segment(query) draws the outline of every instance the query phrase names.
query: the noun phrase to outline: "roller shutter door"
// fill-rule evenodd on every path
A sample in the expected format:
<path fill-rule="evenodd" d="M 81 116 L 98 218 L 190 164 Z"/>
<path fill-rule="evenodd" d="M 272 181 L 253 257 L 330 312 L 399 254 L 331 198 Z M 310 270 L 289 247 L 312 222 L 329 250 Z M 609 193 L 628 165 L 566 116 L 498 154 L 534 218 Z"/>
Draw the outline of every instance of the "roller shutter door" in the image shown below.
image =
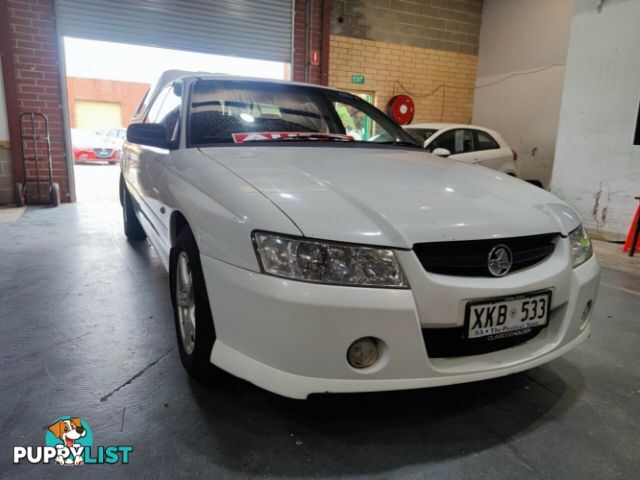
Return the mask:
<path fill-rule="evenodd" d="M 75 118 L 75 122 L 76 128 L 83 130 L 96 132 L 108 128 L 121 127 L 122 120 L 121 107 L 119 103 L 94 101 L 77 100 L 74 102 Z"/>
<path fill-rule="evenodd" d="M 292 24 L 292 0 L 55 0 L 56 14 L 59 33 L 64 36 L 133 44 L 224 55 L 284 62 L 291 62 Z"/>

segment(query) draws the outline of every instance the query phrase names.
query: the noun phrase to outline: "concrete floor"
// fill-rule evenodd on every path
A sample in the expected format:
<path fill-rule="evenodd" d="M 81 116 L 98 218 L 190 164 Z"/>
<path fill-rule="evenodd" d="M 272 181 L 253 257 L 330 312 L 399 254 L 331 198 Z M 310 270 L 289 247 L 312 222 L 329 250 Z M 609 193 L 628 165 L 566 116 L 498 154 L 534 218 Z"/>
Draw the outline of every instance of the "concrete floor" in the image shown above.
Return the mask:
<path fill-rule="evenodd" d="M 95 445 L 134 445 L 130 465 L 86 465 L 79 474 L 88 478 L 351 478 L 624 479 L 639 478 L 640 462 L 640 271 L 623 272 L 605 268 L 590 341 L 560 359 L 522 374 L 472 384 L 415 391 L 374 394 L 319 396 L 303 402 L 278 397 L 234 378 L 206 387 L 190 380 L 181 367 L 177 352 L 166 274 L 149 245 L 131 246 L 122 235 L 119 205 L 115 201 L 116 168 L 83 166 L 78 183 L 102 185 L 103 193 L 71 206 L 27 208 L 19 218 L 0 223 L 0 403 L 3 433 L 0 437 L 0 478 L 44 478 L 59 474 L 57 465 L 10 465 L 13 445 L 42 445 L 47 425 L 60 415 L 80 416 L 92 427 Z"/>

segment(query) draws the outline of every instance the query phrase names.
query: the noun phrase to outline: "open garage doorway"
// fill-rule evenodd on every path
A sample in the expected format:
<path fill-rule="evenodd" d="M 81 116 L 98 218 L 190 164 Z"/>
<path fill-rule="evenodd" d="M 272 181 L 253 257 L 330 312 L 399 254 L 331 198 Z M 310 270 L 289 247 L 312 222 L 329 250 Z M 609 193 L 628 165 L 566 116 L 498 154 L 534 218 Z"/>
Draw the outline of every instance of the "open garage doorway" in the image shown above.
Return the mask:
<path fill-rule="evenodd" d="M 121 150 L 126 136 L 126 128 L 144 95 L 164 71 L 173 69 L 227 74 L 278 79 L 290 79 L 290 63 L 242 58 L 76 38 L 63 37 L 67 106 L 77 202 L 94 201 L 116 202 Z"/>

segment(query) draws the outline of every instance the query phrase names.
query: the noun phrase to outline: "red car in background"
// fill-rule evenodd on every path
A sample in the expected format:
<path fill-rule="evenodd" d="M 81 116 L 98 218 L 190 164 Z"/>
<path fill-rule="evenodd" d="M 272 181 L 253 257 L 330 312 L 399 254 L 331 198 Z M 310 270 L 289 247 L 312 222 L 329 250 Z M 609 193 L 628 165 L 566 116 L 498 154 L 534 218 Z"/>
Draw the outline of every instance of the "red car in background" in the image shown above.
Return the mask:
<path fill-rule="evenodd" d="M 95 133 L 78 130 L 73 130 L 71 134 L 74 159 L 74 163 L 78 164 L 89 163 L 105 163 L 114 164 L 118 162 L 120 158 L 122 149 L 122 144 L 126 136 L 126 130 L 122 128 L 112 128 Z"/>

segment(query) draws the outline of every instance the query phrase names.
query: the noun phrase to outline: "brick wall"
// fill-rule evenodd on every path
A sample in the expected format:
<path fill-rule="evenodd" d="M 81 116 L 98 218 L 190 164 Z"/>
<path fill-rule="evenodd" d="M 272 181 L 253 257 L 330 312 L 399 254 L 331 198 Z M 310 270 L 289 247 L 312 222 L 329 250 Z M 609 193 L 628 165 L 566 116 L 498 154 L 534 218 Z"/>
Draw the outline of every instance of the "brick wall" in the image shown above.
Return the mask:
<path fill-rule="evenodd" d="M 416 111 L 413 123 L 424 122 L 444 122 L 467 123 L 471 120 L 476 72 L 477 56 L 435 49 L 422 48 L 384 42 L 331 35 L 329 82 L 331 86 L 354 92 L 365 92 L 374 93 L 374 104 L 383 110 L 391 97 L 398 94 L 409 94 L 416 104 Z M 351 83 L 351 75 L 364 75 L 366 82 L 362 85 Z"/>
<path fill-rule="evenodd" d="M 482 7 L 483 0 L 334 0 L 331 22 L 331 34 L 394 43 L 425 48 L 437 49 L 469 54 L 477 54 L 478 49 Z"/>
<path fill-rule="evenodd" d="M 323 24 L 323 10 L 330 8 L 332 2 L 325 0 L 295 0 L 294 21 L 293 57 L 292 80 L 320 84 L 326 84 L 328 80 L 328 73 L 325 68 L 323 73 L 322 65 L 311 65 L 311 52 L 316 49 L 322 57 L 323 51 L 323 34 L 328 36 L 328 25 Z"/>
<path fill-rule="evenodd" d="M 121 112 L 121 126 L 125 127 L 130 123 L 132 116 L 149 87 L 149 85 L 145 83 L 71 77 L 66 77 L 69 119 L 70 127 L 76 129 L 75 104 L 76 100 L 84 100 L 108 102 L 114 102 L 120 104 Z"/>
<path fill-rule="evenodd" d="M 10 126 L 14 181 L 23 181 L 22 164 L 15 120 L 20 112 L 35 111 L 48 115 L 50 129 L 54 180 L 60 184 L 62 201 L 69 201 L 69 185 L 67 173 L 63 118 L 61 99 L 61 84 L 59 72 L 57 42 L 53 12 L 53 0 L 0 0 L 0 25 L 3 57 L 10 66 L 4 71 L 5 85 L 7 92 L 7 108 Z M 10 89 L 15 91 L 14 98 Z"/>
<path fill-rule="evenodd" d="M 476 73 L 477 55 L 483 0 L 335 0 L 332 8 L 329 71 L 329 85 L 351 91 L 373 93 L 376 106 L 383 109 L 391 97 L 398 94 L 409 94 L 417 105 L 414 123 L 426 121 L 467 123 L 471 121 Z M 351 83 L 351 75 L 365 75 L 364 85 Z"/>

